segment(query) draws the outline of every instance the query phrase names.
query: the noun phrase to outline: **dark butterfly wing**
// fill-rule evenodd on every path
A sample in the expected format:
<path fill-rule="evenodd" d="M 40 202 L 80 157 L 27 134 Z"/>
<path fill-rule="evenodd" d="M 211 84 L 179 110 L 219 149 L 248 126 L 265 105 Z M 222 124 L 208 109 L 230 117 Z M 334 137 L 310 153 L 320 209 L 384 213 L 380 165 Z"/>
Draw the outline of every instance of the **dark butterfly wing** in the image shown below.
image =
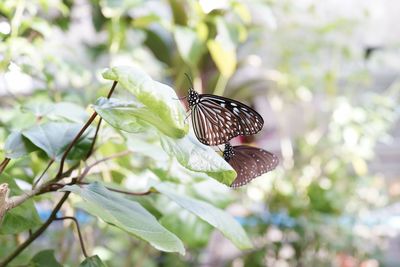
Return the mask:
<path fill-rule="evenodd" d="M 255 178 L 259 176 L 276 168 L 279 162 L 277 156 L 265 150 L 259 148 L 248 146 L 242 145 L 240 146 L 234 146 L 233 149 L 234 154 L 228 162 L 233 168 L 237 173 L 237 177 L 231 185 L 231 187 L 239 187 L 244 185 L 248 183 Z"/>
<path fill-rule="evenodd" d="M 241 135 L 253 135 L 262 129 L 264 123 L 262 117 L 255 110 L 240 102 L 219 96 L 207 94 L 200 94 L 198 103 L 192 107 L 192 120 L 195 133 L 199 140 L 201 142 L 208 145 L 217 145 L 224 144 L 234 137 Z"/>
<path fill-rule="evenodd" d="M 240 135 L 238 119 L 228 110 L 221 107 L 220 105 L 210 101 L 203 101 L 196 105 L 192 109 L 192 122 L 195 134 L 200 142 L 207 145 L 216 145 L 223 144 L 227 142 L 236 136 Z"/>

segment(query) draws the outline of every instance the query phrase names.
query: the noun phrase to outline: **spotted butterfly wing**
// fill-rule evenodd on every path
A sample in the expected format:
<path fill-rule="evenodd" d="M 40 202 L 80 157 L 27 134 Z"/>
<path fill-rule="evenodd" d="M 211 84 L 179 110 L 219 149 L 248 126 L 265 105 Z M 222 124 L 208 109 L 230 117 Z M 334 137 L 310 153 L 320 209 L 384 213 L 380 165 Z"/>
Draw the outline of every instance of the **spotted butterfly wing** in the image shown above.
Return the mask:
<path fill-rule="evenodd" d="M 261 130 L 264 122 L 262 117 L 255 110 L 240 102 L 224 97 L 208 94 L 199 94 L 191 89 L 189 91 L 188 100 L 191 111 L 192 122 L 195 134 L 200 142 L 207 145 L 217 145 L 224 144 L 233 138 L 240 135 L 253 135 Z"/>
<path fill-rule="evenodd" d="M 230 164 L 237 174 L 236 178 L 231 185 L 231 187 L 239 187 L 244 185 L 248 183 L 255 178 L 267 172 L 271 171 L 276 168 L 279 162 L 277 156 L 265 150 L 258 148 L 244 145 L 236 146 L 232 146 L 227 142 L 223 154 L 225 160 Z"/>

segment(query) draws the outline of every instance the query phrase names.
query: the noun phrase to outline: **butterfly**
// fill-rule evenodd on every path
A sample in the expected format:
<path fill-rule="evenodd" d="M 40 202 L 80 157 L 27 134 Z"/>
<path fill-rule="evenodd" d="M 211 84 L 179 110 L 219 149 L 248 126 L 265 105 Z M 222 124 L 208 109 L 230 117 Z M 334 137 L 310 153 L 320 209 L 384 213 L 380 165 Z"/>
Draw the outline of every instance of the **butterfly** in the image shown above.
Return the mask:
<path fill-rule="evenodd" d="M 248 183 L 255 178 L 267 172 L 271 171 L 277 167 L 279 160 L 276 155 L 272 154 L 272 153 L 262 149 L 245 145 L 236 146 L 232 146 L 227 142 L 224 149 L 223 154 L 224 159 L 230 164 L 237 174 L 236 178 L 230 186 L 236 188 L 244 185 Z"/>
<path fill-rule="evenodd" d="M 214 146 L 224 144 L 233 138 L 240 135 L 252 135 L 258 132 L 262 129 L 264 122 L 262 117 L 255 110 L 240 102 L 232 99 L 210 94 L 199 94 L 192 88 L 190 88 L 188 94 L 187 99 L 191 113 L 192 123 L 194 130 L 196 136 L 201 143 Z"/>

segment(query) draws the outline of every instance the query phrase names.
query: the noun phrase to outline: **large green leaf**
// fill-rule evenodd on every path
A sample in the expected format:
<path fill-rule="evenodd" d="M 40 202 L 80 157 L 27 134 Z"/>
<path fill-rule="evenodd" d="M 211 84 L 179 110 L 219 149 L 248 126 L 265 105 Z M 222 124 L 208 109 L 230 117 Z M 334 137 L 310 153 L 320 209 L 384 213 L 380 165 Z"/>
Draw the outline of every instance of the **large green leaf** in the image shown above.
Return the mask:
<path fill-rule="evenodd" d="M 5 215 L 2 222 L 0 222 L 0 234 L 15 234 L 32 229 L 38 227 L 42 223 L 37 212 L 32 200 L 27 200 L 22 204 L 8 211 Z M 23 192 L 17 185 L 14 180 L 6 174 L 3 173 L 1 176 L 1 183 L 7 183 L 10 190 L 10 197 L 16 195 L 21 195 Z"/>
<path fill-rule="evenodd" d="M 103 77 L 106 79 L 118 81 L 123 87 L 134 95 L 137 99 L 139 101 L 147 107 L 149 111 L 147 115 L 152 116 L 158 117 L 160 121 L 164 124 L 164 133 L 173 138 L 180 138 L 187 134 L 188 129 L 188 125 L 184 123 L 185 112 L 180 102 L 176 100 L 177 96 L 174 90 L 169 86 L 153 80 L 144 72 L 138 69 L 129 67 L 114 67 L 103 73 Z"/>
<path fill-rule="evenodd" d="M 148 129 L 152 126 L 156 128 L 165 134 L 168 134 L 170 129 L 161 119 L 160 117 L 151 112 L 148 108 L 137 102 L 133 101 L 125 101 L 113 98 L 114 99 L 99 98 L 96 103 L 93 107 L 100 116 L 111 125 L 116 128 L 122 130 L 133 133 L 143 132 Z"/>
<path fill-rule="evenodd" d="M 82 124 L 72 123 L 54 122 L 50 122 L 45 124 L 39 125 L 27 130 L 22 132 L 23 136 L 30 140 L 34 144 L 45 152 L 51 159 L 60 160 L 63 153 L 67 147 L 72 141 L 78 133 L 82 127 Z M 88 147 L 90 146 L 90 140 L 86 140 L 91 133 L 90 128 L 80 139 L 80 140 L 74 148 L 69 155 L 68 159 L 80 158 Z"/>
<path fill-rule="evenodd" d="M 224 236 L 230 240 L 240 249 L 249 249 L 253 247 L 251 242 L 246 233 L 239 223 L 230 215 L 224 211 L 206 202 L 199 200 L 178 193 L 177 194 L 175 190 L 164 183 L 160 183 L 155 185 L 155 189 L 175 202 L 180 206 L 196 215 L 216 228 L 222 232 Z"/>
<path fill-rule="evenodd" d="M 25 111 L 28 111 L 32 113 L 37 117 L 47 117 L 51 119 L 60 119 L 60 118 L 75 122 L 82 123 L 86 120 L 88 116 L 84 108 L 80 106 L 73 103 L 66 102 L 52 103 L 39 101 L 36 99 L 28 103 L 21 108 Z"/>
<path fill-rule="evenodd" d="M 191 132 L 183 138 L 177 139 L 173 139 L 166 136 L 160 135 L 162 147 L 170 156 L 175 156 L 179 163 L 190 170 L 198 172 L 203 172 L 214 178 L 220 182 L 230 186 L 237 175 L 229 164 L 210 147 L 199 142 L 192 132 Z"/>
<path fill-rule="evenodd" d="M 63 191 L 70 191 L 79 195 L 85 200 L 80 206 L 88 212 L 100 218 L 106 222 L 140 238 L 148 242 L 157 249 L 168 252 L 177 252 L 184 254 L 185 250 L 180 239 L 166 229 L 158 222 L 154 216 L 145 209 L 137 202 L 124 198 L 119 194 L 110 191 L 100 184 L 96 182 L 82 188 L 76 185 L 63 187 Z"/>
<path fill-rule="evenodd" d="M 56 259 L 54 255 L 54 250 L 44 250 L 39 252 L 31 259 L 31 260 L 28 265 L 30 267 L 61 267 L 64 266 L 60 264 Z"/>
<path fill-rule="evenodd" d="M 38 149 L 27 139 L 20 133 L 22 132 L 12 132 L 7 138 L 4 145 L 5 156 L 8 158 L 14 159 L 22 157 L 27 155 L 31 152 L 32 152 Z"/>
<path fill-rule="evenodd" d="M 187 64 L 192 66 L 196 66 L 203 53 L 205 49 L 204 45 L 201 41 L 196 32 L 188 27 L 176 26 L 174 30 L 174 35 L 178 50 L 182 58 Z"/>
<path fill-rule="evenodd" d="M 97 255 L 86 258 L 79 266 L 80 267 L 106 267 L 106 266 Z"/>

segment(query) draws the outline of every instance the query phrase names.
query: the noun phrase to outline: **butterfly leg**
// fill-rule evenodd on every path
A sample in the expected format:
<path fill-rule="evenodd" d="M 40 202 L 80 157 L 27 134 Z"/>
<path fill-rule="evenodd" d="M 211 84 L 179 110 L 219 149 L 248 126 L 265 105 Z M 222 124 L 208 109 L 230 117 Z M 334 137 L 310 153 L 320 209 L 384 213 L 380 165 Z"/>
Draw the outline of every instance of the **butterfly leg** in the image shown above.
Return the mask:
<path fill-rule="evenodd" d="M 191 114 L 191 111 L 189 111 L 189 112 L 185 118 L 184 121 L 185 124 L 186 122 L 186 121 Z"/>

